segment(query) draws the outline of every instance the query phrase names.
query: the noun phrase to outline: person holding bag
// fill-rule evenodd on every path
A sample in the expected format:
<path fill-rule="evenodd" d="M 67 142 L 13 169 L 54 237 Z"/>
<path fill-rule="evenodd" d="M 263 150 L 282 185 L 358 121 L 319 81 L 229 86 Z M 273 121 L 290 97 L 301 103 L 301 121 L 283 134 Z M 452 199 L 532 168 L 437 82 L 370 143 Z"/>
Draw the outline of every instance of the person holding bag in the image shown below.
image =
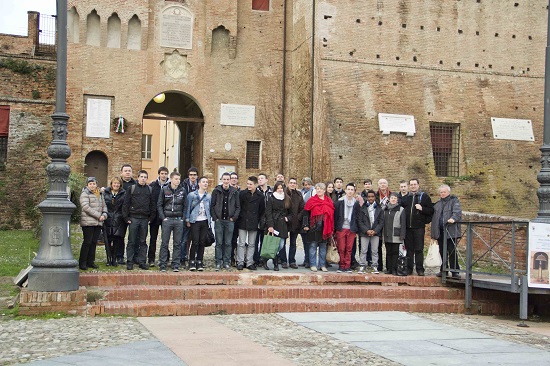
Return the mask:
<path fill-rule="evenodd" d="M 386 249 L 386 274 L 397 275 L 399 252 L 400 245 L 403 244 L 406 234 L 406 216 L 404 212 L 404 208 L 399 205 L 398 193 L 391 192 L 389 196 L 389 203 L 383 208 L 384 218 L 384 224 L 382 233 Z"/>
<path fill-rule="evenodd" d="M 309 243 L 309 260 L 311 271 L 316 272 L 318 264 L 323 272 L 327 272 L 326 263 L 326 257 L 327 241 L 333 235 L 334 225 L 334 205 L 331 198 L 325 195 L 326 184 L 322 183 L 316 183 L 315 188 L 316 193 L 306 202 L 304 210 L 308 212 L 304 212 L 304 229 L 307 233 L 307 239 Z"/>
<path fill-rule="evenodd" d="M 192 241 L 189 257 L 189 271 L 204 271 L 203 259 L 205 246 L 208 234 L 207 231 L 211 230 L 210 225 L 211 218 L 210 213 L 210 209 L 211 195 L 206 191 L 208 187 L 208 178 L 203 176 L 198 179 L 198 183 L 199 189 L 187 195 L 186 225 L 190 228 Z"/>
<path fill-rule="evenodd" d="M 279 251 L 284 247 L 285 241 L 288 236 L 289 231 L 288 228 L 288 223 L 292 221 L 291 207 L 291 203 L 289 195 L 285 193 L 285 188 L 283 182 L 278 181 L 274 186 L 272 195 L 268 201 L 265 212 L 267 221 L 268 232 L 280 238 Z M 274 271 L 279 271 L 278 260 L 278 253 L 273 259 Z M 268 270 L 270 269 L 267 265 L 268 259 L 264 259 L 264 268 Z"/>
<path fill-rule="evenodd" d="M 434 210 L 431 228 L 431 235 L 432 239 L 437 240 L 439 245 L 439 252 L 445 265 L 449 262 L 453 278 L 460 278 L 460 274 L 456 271 L 460 269 L 457 256 L 455 243 L 461 236 L 461 230 L 459 222 L 462 217 L 462 211 L 460 202 L 458 197 L 450 194 L 452 189 L 447 185 L 441 185 L 438 189 L 440 200 L 433 206 Z M 447 252 L 448 258 L 443 258 L 443 244 L 445 226 L 447 226 Z M 435 276 L 442 277 L 443 264 L 440 270 Z"/>

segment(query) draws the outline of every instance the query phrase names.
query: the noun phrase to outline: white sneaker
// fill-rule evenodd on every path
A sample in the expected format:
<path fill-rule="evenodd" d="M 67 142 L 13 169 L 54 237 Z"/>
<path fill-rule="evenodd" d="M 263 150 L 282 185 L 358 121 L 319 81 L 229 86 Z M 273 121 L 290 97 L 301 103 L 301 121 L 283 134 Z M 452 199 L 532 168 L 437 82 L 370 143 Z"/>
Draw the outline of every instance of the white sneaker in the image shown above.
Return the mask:
<path fill-rule="evenodd" d="M 312 270 L 310 271 L 317 272 L 317 267 L 313 266 L 309 268 Z"/>
<path fill-rule="evenodd" d="M 379 274 L 379 272 L 377 268 L 378 267 L 373 267 L 373 269 L 372 273 L 377 274 Z"/>
<path fill-rule="evenodd" d="M 325 267 L 321 267 L 321 271 L 324 272 L 328 272 L 327 268 Z"/>
<path fill-rule="evenodd" d="M 365 266 L 360 266 L 358 272 L 360 274 L 364 274 L 365 272 Z"/>

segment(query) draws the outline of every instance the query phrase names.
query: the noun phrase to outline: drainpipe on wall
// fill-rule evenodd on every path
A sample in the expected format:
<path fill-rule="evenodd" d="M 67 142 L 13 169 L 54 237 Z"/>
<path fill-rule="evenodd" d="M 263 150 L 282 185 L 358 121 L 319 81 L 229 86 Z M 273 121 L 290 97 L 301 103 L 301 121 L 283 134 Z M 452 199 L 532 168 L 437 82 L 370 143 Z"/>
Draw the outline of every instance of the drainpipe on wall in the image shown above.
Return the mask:
<path fill-rule="evenodd" d="M 314 103 L 315 81 L 315 70 L 314 72 L 315 64 L 315 18 L 316 0 L 313 0 L 312 15 L 312 43 L 311 66 L 312 70 L 311 79 L 311 103 L 310 112 L 311 116 L 310 125 L 310 176 L 313 180 L 313 142 L 314 114 Z"/>
<path fill-rule="evenodd" d="M 285 175 L 285 167 L 284 163 L 285 155 L 285 121 L 286 99 L 286 56 L 287 50 L 286 46 L 287 40 L 287 0 L 284 0 L 283 10 L 284 14 L 283 25 L 283 43 L 282 82 L 282 101 L 281 108 L 282 106 L 281 121 L 281 152 L 280 173 Z"/>

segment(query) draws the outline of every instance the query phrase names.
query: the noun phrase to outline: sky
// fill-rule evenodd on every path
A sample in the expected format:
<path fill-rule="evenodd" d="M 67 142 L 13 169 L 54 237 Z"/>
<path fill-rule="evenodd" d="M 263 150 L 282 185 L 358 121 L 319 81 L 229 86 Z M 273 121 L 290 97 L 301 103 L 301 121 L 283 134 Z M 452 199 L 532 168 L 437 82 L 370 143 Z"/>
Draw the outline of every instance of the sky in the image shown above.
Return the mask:
<path fill-rule="evenodd" d="M 22 35 L 27 35 L 27 11 L 36 11 L 42 14 L 52 15 L 56 15 L 56 0 L 0 0 L 0 33 Z"/>

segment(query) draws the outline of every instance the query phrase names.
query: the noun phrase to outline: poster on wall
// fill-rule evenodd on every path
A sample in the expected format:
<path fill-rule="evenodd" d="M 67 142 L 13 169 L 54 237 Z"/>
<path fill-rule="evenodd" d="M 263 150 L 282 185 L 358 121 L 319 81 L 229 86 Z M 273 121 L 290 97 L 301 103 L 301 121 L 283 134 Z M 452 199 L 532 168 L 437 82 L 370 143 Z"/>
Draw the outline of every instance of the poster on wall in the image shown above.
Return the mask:
<path fill-rule="evenodd" d="M 110 138 L 111 116 L 111 99 L 86 98 L 87 105 L 86 122 L 86 137 L 105 138 Z"/>
<path fill-rule="evenodd" d="M 529 238 L 528 249 L 529 253 L 528 270 L 528 287 L 546 288 L 550 288 L 550 275 L 549 268 L 550 246 L 550 224 L 529 222 Z"/>

